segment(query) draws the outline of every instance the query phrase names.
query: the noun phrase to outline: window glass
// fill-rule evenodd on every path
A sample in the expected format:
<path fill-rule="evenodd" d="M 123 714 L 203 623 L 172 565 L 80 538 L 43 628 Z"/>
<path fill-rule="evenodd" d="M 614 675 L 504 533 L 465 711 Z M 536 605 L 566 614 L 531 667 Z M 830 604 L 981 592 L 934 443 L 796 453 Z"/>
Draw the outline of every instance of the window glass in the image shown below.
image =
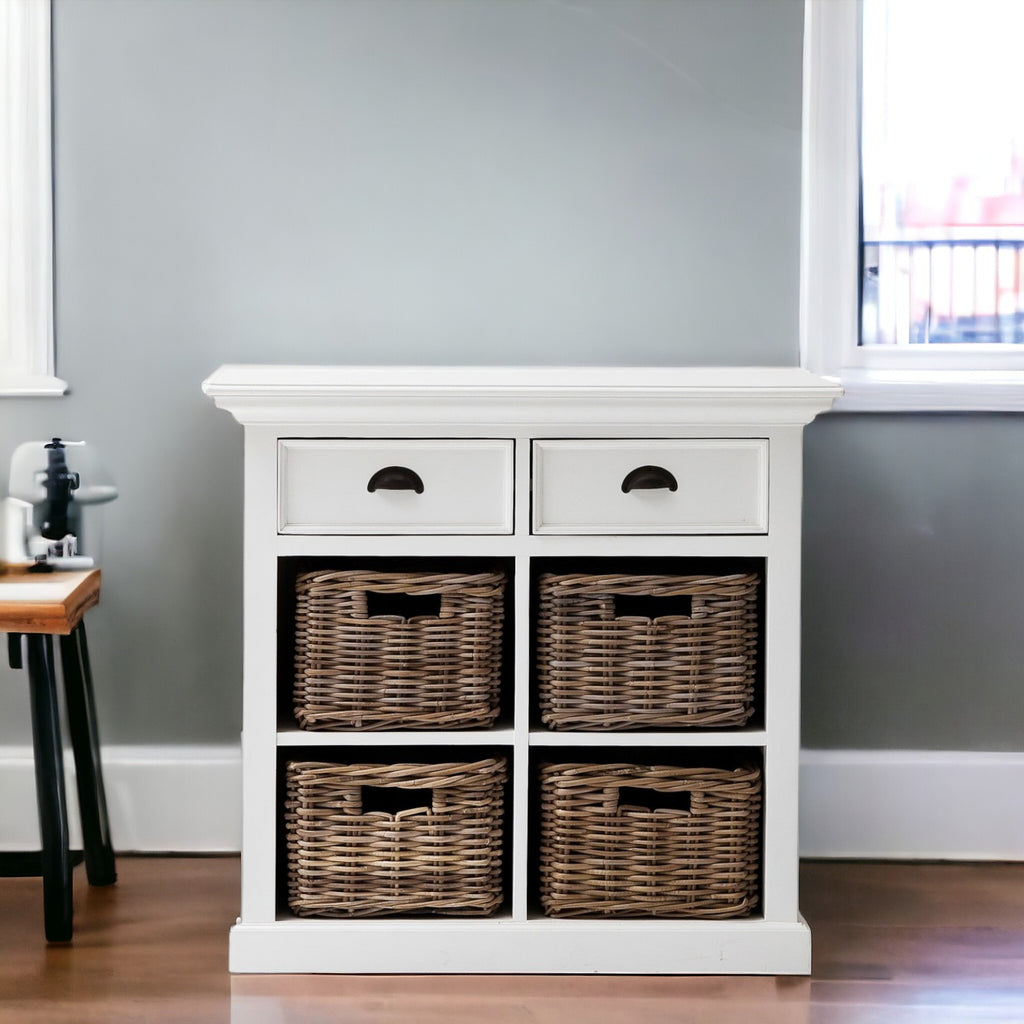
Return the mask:
<path fill-rule="evenodd" d="M 861 123 L 862 173 L 862 346 L 966 345 L 1024 345 L 1024 82 L 1020 53 L 1024 30 L 1024 0 L 863 0 Z"/>

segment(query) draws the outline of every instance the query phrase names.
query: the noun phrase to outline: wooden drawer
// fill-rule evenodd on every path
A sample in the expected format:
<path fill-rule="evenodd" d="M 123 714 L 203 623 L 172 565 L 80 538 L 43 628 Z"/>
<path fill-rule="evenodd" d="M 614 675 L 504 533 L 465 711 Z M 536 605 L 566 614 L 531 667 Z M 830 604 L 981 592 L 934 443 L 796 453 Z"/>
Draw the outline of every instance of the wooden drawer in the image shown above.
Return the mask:
<path fill-rule="evenodd" d="M 631 440 L 537 440 L 533 446 L 533 532 L 542 534 L 722 534 L 768 532 L 768 440 L 753 439 Z"/>
<path fill-rule="evenodd" d="M 279 440 L 279 532 L 289 534 L 504 534 L 512 533 L 513 442 L 509 440 L 398 440 L 286 439 Z"/>

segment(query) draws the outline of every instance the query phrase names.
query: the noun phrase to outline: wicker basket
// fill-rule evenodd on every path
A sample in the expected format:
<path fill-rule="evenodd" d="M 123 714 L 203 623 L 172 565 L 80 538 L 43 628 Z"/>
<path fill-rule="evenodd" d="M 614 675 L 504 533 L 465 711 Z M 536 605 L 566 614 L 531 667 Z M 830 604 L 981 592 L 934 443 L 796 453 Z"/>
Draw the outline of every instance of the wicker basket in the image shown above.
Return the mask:
<path fill-rule="evenodd" d="M 478 916 L 492 914 L 502 903 L 502 811 L 506 769 L 503 757 L 467 763 L 415 764 L 330 764 L 318 762 L 287 763 L 285 816 L 289 907 L 299 916 L 344 917 L 423 913 Z M 372 810 L 371 798 L 379 805 L 390 797 L 407 797 L 404 810 Z"/>
<path fill-rule="evenodd" d="M 748 915 L 758 902 L 758 869 L 760 861 L 761 774 L 758 768 L 721 769 L 615 764 L 556 764 L 541 766 L 541 816 L 540 887 L 542 907 L 549 916 L 647 916 L 721 919 Z"/>
<path fill-rule="evenodd" d="M 620 730 L 698 726 L 718 728 L 745 724 L 752 714 L 758 642 L 758 591 L 761 579 L 755 574 L 717 576 L 544 574 L 540 578 L 537 659 L 541 721 L 554 730 Z M 672 599 L 686 611 L 650 616 L 618 610 L 616 604 L 638 599 Z"/>
<path fill-rule="evenodd" d="M 499 715 L 505 576 L 501 572 L 443 574 L 349 570 L 306 572 L 296 579 L 295 662 L 294 705 L 300 727 L 311 730 L 450 729 L 488 727 Z M 374 614 L 371 599 L 434 599 L 437 608 L 430 614 Z"/>

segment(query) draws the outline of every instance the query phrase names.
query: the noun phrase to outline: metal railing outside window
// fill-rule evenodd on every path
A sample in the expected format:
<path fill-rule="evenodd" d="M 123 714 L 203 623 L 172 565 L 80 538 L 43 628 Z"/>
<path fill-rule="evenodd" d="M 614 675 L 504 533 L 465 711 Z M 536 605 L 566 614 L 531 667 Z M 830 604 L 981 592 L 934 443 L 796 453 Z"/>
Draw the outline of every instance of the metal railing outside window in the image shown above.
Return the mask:
<path fill-rule="evenodd" d="M 861 344 L 893 346 L 955 344 L 1024 345 L 1024 238 L 965 238 L 923 238 L 864 241 L 862 248 Z"/>

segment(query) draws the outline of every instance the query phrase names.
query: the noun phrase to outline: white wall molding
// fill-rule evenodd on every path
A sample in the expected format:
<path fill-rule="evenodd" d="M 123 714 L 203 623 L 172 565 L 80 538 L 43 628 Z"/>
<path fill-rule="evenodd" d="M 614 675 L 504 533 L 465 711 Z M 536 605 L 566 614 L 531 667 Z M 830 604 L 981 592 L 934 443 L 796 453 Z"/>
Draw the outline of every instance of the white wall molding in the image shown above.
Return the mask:
<path fill-rule="evenodd" d="M 885 859 L 1024 860 L 1024 753 L 1007 752 L 863 750 L 803 750 L 801 757 L 800 853 L 806 857 Z"/>
<path fill-rule="evenodd" d="M 104 746 L 102 756 L 105 787 L 115 849 L 120 852 L 236 852 L 241 846 L 241 789 L 240 750 L 235 746 Z M 30 850 L 39 848 L 33 757 L 31 747 L 0 747 L 0 850 Z M 65 754 L 71 846 L 81 846 L 72 756 L 68 750 Z"/>
<path fill-rule="evenodd" d="M 1024 753 L 866 750 L 804 750 L 801 755 L 800 852 L 804 857 L 888 859 L 1024 860 Z M 120 852 L 234 852 L 240 849 L 241 779 L 239 747 L 225 746 L 109 746 L 103 750 L 104 773 L 114 841 Z M 0 747 L 0 850 L 27 850 L 39 847 L 31 747 Z M 80 843 L 72 759 L 68 753 L 69 818 L 73 845 Z"/>

